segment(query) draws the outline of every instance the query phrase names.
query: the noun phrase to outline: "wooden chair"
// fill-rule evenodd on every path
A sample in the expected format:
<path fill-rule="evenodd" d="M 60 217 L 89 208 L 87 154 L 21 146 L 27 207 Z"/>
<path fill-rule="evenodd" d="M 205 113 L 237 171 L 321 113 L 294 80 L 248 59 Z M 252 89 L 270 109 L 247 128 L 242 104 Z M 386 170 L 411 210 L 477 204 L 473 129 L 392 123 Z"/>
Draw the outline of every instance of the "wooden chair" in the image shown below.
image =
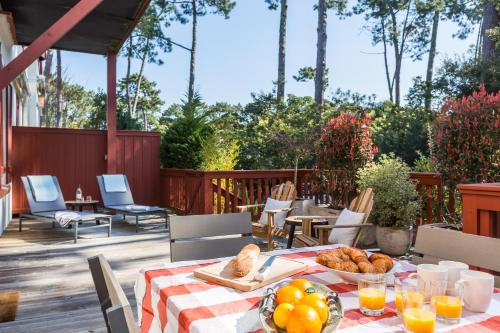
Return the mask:
<path fill-rule="evenodd" d="M 252 235 L 266 239 L 268 251 L 274 250 L 274 237 L 287 237 L 287 236 L 283 229 L 276 227 L 274 222 L 275 218 L 275 214 L 285 211 L 289 214 L 294 208 L 286 208 L 288 209 L 270 210 L 261 212 L 261 214 L 268 214 L 268 224 L 264 225 L 257 222 L 252 222 Z M 292 182 L 288 181 L 272 189 L 270 198 L 281 201 L 292 201 L 292 205 L 296 198 L 297 194 L 295 186 Z M 257 209 L 265 207 L 265 203 L 261 204 L 256 204 L 239 206 L 237 207 L 240 212 L 247 212 L 253 209 Z"/>
<path fill-rule="evenodd" d="M 443 224 L 428 224 L 418 228 L 414 251 L 416 252 L 411 261 L 415 264 L 428 263 L 436 264 L 442 260 L 448 260 L 464 262 L 471 266 L 471 268 L 478 268 L 489 271 L 500 272 L 500 260 L 494 255 L 500 252 L 500 239 L 464 233 L 460 231 L 442 228 Z M 495 276 L 495 287 L 500 287 L 500 276 Z"/>
<path fill-rule="evenodd" d="M 112 271 L 111 267 L 102 254 L 87 259 L 101 307 L 105 322 L 107 327 L 108 333 L 138 333 L 139 330 L 135 322 L 133 312 L 124 292 Z"/>
<path fill-rule="evenodd" d="M 314 228 L 318 231 L 318 239 L 312 237 L 310 232 L 306 232 L 311 229 L 310 223 L 312 222 L 311 218 L 303 218 L 303 234 L 295 236 L 295 239 L 306 246 L 310 246 L 327 245 L 330 232 L 334 232 L 335 229 L 344 228 L 359 228 L 352 244 L 346 244 L 354 247 L 358 244 L 361 234 L 363 228 L 374 226 L 370 223 L 366 223 L 373 208 L 373 190 L 369 188 L 360 193 L 359 195 L 352 200 L 348 208 L 350 210 L 356 212 L 365 214 L 363 220 L 362 224 L 336 225 L 315 226 Z"/>
<path fill-rule="evenodd" d="M 170 254 L 172 263 L 176 261 L 207 259 L 230 256 L 236 255 L 242 247 L 253 242 L 252 232 L 251 217 L 250 212 L 244 213 L 237 213 L 217 215 L 204 215 L 170 216 Z"/>

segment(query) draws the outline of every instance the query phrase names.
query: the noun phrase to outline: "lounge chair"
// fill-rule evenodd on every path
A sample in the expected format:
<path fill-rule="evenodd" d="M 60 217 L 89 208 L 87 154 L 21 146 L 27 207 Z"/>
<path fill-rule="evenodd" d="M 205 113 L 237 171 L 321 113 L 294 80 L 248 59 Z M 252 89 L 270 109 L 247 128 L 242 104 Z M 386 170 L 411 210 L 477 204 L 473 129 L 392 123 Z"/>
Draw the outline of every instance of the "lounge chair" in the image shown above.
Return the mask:
<path fill-rule="evenodd" d="M 356 223 L 345 220 L 348 223 L 339 223 L 338 218 L 335 225 L 314 226 L 314 229 L 318 230 L 319 240 L 305 233 L 295 236 L 295 240 L 296 240 L 306 246 L 317 246 L 330 244 L 331 237 L 331 233 L 335 233 L 335 230 L 343 230 L 350 229 L 348 233 L 344 232 L 342 236 L 336 241 L 348 246 L 356 247 L 361 237 L 362 229 L 373 226 L 372 224 L 367 222 L 373 207 L 373 190 L 369 188 L 360 193 L 357 197 L 352 200 L 348 208 L 351 212 L 365 214 L 360 217 L 361 220 Z M 304 222 L 310 222 L 310 219 L 304 219 Z M 311 230 L 310 226 L 304 228 Z M 337 217 L 340 218 L 342 213 Z"/>
<path fill-rule="evenodd" d="M 168 230 L 168 215 L 166 209 L 154 206 L 135 204 L 133 198 L 126 175 L 115 174 L 113 175 L 105 175 L 97 176 L 97 179 L 104 207 L 114 211 L 118 214 L 122 214 L 125 221 L 126 216 L 135 216 L 136 222 L 136 232 L 138 232 L 139 224 L 139 217 L 144 216 L 165 217 L 165 225 Z"/>
<path fill-rule="evenodd" d="M 267 240 L 267 247 L 268 251 L 274 250 L 274 237 L 286 238 L 287 234 L 283 229 L 285 219 L 293 209 L 292 206 L 296 198 L 297 192 L 294 184 L 289 181 L 272 189 L 270 199 L 269 197 L 265 204 L 256 204 L 237 206 L 239 212 L 247 212 L 253 209 L 263 208 L 259 221 L 252 223 L 252 229 L 253 235 Z M 272 207 L 274 205 L 277 207 Z"/>
<path fill-rule="evenodd" d="M 110 215 L 85 212 L 75 212 L 67 209 L 57 178 L 54 176 L 23 176 L 21 178 L 29 204 L 30 210 L 30 214 L 19 214 L 19 231 L 22 232 L 22 224 L 23 220 L 34 219 L 43 221 L 52 222 L 53 228 L 56 228 L 56 214 L 60 214 L 64 215 L 67 212 L 69 216 L 76 216 L 71 220 L 66 222 L 72 227 L 74 231 L 74 242 L 77 243 L 79 227 L 79 224 L 83 222 L 95 222 L 95 225 L 83 227 L 84 229 L 99 228 L 108 228 L 108 237 L 111 237 L 111 231 L 112 219 Z M 100 220 L 107 220 L 109 224 L 100 224 Z"/>

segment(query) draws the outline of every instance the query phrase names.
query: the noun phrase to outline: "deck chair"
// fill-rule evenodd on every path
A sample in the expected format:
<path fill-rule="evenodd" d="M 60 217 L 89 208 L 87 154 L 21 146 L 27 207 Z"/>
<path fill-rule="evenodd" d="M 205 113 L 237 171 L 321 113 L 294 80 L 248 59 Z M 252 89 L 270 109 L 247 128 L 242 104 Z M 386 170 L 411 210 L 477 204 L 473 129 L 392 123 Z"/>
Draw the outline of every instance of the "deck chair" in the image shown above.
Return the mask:
<path fill-rule="evenodd" d="M 415 246 L 414 250 L 415 254 L 411 260 L 413 264 L 429 263 L 436 264 L 442 260 L 448 260 L 464 262 L 474 268 L 479 268 L 496 272 L 500 272 L 500 261 L 495 255 L 500 252 L 500 239 L 464 233 L 456 230 L 443 228 L 446 224 L 431 224 L 420 226 L 417 231 Z M 495 287 L 500 288 L 500 276 L 495 276 Z"/>
<path fill-rule="evenodd" d="M 21 178 L 25 192 L 27 197 L 30 210 L 29 214 L 19 214 L 19 232 L 22 232 L 22 224 L 24 220 L 33 219 L 52 223 L 53 228 L 57 227 L 55 217 L 57 212 L 71 212 L 79 215 L 79 218 L 69 222 L 74 231 L 74 243 L 77 243 L 79 229 L 79 225 L 84 222 L 95 222 L 95 225 L 87 226 L 82 229 L 101 228 L 108 228 L 108 237 L 111 237 L 112 219 L 110 215 L 85 212 L 74 212 L 67 209 L 60 186 L 56 176 L 43 176 L 46 182 L 52 181 L 51 187 L 54 193 L 49 193 L 53 197 L 44 199 L 36 196 L 37 185 L 30 181 L 30 176 L 23 176 Z M 107 220 L 108 224 L 100 224 L 101 220 Z"/>
<path fill-rule="evenodd" d="M 373 208 L 373 190 L 369 188 L 360 193 L 359 195 L 352 200 L 348 208 L 350 210 L 356 212 L 365 214 L 361 224 L 335 225 L 329 225 L 315 226 L 314 229 L 316 229 L 318 233 L 318 239 L 315 238 L 305 232 L 305 233 L 296 236 L 294 239 L 306 246 L 312 246 L 325 245 L 329 244 L 328 240 L 330 232 L 335 232 L 335 229 L 346 228 L 357 228 L 357 232 L 352 244 L 343 244 L 346 245 L 356 247 L 358 244 L 363 228 L 374 226 L 370 223 L 366 223 Z M 311 230 L 310 226 L 304 225 L 303 230 Z M 310 219 L 304 219 L 304 223 L 310 223 Z"/>
<path fill-rule="evenodd" d="M 172 216 L 170 219 L 170 255 L 172 263 L 176 261 L 209 259 L 236 255 L 245 245 L 253 243 L 251 219 L 250 212 L 244 213 L 234 213 L 218 215 L 202 215 Z"/>
<path fill-rule="evenodd" d="M 126 216 L 134 216 L 136 223 L 136 233 L 139 229 L 139 219 L 141 216 L 158 217 L 165 217 L 165 225 L 168 230 L 168 214 L 166 209 L 159 207 L 135 204 L 126 175 L 116 174 L 118 175 L 105 175 L 97 176 L 97 179 L 104 207 L 113 210 L 118 214 L 122 214 L 125 221 Z M 111 178 L 111 182 L 107 184 L 105 177 Z"/>
<path fill-rule="evenodd" d="M 140 332 L 134 318 L 133 311 L 121 286 L 113 273 L 109 264 L 102 254 L 87 259 L 88 263 L 101 307 L 108 333 L 133 333 Z"/>
<path fill-rule="evenodd" d="M 288 181 L 272 189 L 270 198 L 281 201 L 292 201 L 292 204 L 287 208 L 272 210 L 266 210 L 261 212 L 261 214 L 267 214 L 268 218 L 268 224 L 266 225 L 256 222 L 252 222 L 252 235 L 266 239 L 268 252 L 274 249 L 274 237 L 279 237 L 286 238 L 287 236 L 283 229 L 276 226 L 275 223 L 275 214 L 286 211 L 288 216 L 293 209 L 292 207 L 297 195 L 297 192 L 295 186 L 292 182 Z M 242 205 L 237 207 L 240 212 L 247 212 L 253 209 L 261 209 L 265 207 L 265 203 L 263 204 Z"/>

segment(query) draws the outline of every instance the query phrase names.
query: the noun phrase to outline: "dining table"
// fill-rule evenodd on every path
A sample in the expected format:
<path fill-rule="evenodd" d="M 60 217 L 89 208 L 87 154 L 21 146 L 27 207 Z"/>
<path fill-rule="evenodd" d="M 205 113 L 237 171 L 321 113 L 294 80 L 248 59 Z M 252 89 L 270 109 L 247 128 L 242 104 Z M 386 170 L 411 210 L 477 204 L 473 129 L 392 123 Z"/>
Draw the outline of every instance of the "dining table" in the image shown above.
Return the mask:
<path fill-rule="evenodd" d="M 376 317 L 366 316 L 360 312 L 356 285 L 345 282 L 333 271 L 315 262 L 317 252 L 338 247 L 338 245 L 325 245 L 327 246 L 310 247 L 276 250 L 266 254 L 277 255 L 300 261 L 308 265 L 306 270 L 288 278 L 249 292 L 243 292 L 199 279 L 192 274 L 195 269 L 215 263 L 228 258 L 223 258 L 177 262 L 162 262 L 145 267 L 140 270 L 134 289 L 136 299 L 140 329 L 142 333 L 178 332 L 223 333 L 263 332 L 259 320 L 259 303 L 267 288 L 280 283 L 285 283 L 295 278 L 304 278 L 310 281 L 323 284 L 338 294 L 344 309 L 344 316 L 336 332 L 348 333 L 381 332 L 390 333 L 403 332 L 402 320 L 397 315 L 394 302 L 395 298 L 394 288 L 388 287 L 386 293 L 386 304 L 383 315 Z M 464 310 L 460 322 L 454 325 L 436 324 L 436 332 L 465 333 L 487 333 L 500 332 L 500 290 L 495 289 L 491 303 L 486 313 L 474 313 Z M 401 259 L 399 265 L 395 265 L 394 275 L 401 279 L 407 278 L 410 274 L 416 272 L 416 266 Z"/>

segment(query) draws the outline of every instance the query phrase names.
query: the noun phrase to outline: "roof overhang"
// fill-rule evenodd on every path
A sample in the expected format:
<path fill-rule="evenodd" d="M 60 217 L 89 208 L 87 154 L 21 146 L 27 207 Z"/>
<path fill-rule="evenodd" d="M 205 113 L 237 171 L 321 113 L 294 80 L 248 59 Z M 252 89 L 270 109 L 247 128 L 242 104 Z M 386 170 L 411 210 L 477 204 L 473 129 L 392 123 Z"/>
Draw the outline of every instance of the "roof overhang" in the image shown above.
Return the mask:
<path fill-rule="evenodd" d="M 52 47 L 56 49 L 106 55 L 110 52 L 118 52 L 121 47 L 139 21 L 151 0 L 105 0 Z M 0 0 L 0 5 L 3 11 L 11 12 L 15 29 L 15 39 L 19 45 L 29 45 L 78 2 L 78 0 Z"/>

